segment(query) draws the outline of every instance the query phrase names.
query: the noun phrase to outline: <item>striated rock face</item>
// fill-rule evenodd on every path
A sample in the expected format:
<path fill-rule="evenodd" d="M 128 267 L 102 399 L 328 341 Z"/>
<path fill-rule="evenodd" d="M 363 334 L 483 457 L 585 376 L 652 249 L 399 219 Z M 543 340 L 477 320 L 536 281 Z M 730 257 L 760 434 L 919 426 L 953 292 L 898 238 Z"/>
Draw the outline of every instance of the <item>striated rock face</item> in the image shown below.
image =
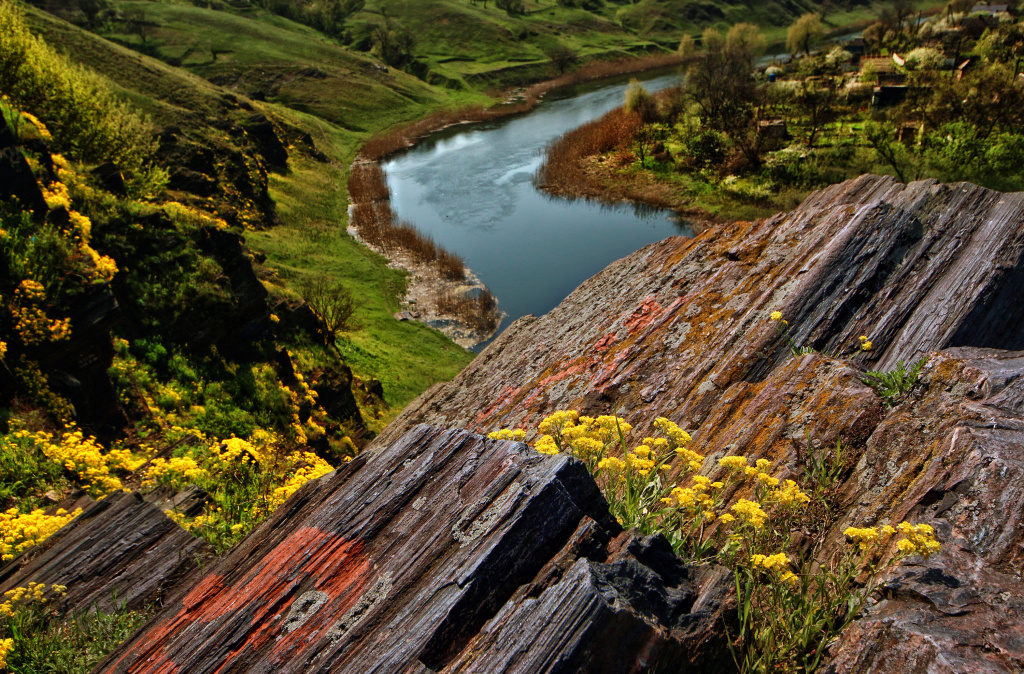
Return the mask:
<path fill-rule="evenodd" d="M 681 564 L 663 538 L 639 539 L 621 533 L 583 465 L 566 457 L 542 457 L 520 443 L 491 441 L 468 433 L 420 426 L 368 460 L 365 454 L 324 480 L 306 486 L 226 557 L 196 576 L 164 604 L 166 609 L 96 669 L 101 672 L 496 672 L 632 672 L 663 662 L 682 663 L 681 671 L 726 672 L 732 665 L 722 637 L 722 614 L 728 607 L 729 575 L 719 568 L 707 568 L 697 574 Z"/>
<path fill-rule="evenodd" d="M 832 648 L 832 659 L 825 671 L 906 673 L 1019 672 L 1024 668 L 1024 526 L 1024 353 L 979 349 L 953 349 L 931 357 L 924 393 L 893 411 L 874 431 L 844 488 L 847 509 L 834 534 L 848 525 L 908 519 L 931 523 L 943 546 L 939 554 L 917 564 L 904 563 L 892 575 L 881 600 L 846 631 Z"/>
<path fill-rule="evenodd" d="M 134 493 L 117 492 L 94 504 L 85 496 L 82 514 L 40 545 L 27 550 L 12 561 L 0 567 L 0 593 L 31 582 L 65 585 L 69 590 L 59 603 L 62 610 L 88 611 L 94 607 L 108 612 L 121 605 L 130 610 L 142 610 L 159 601 L 189 573 L 213 554 L 207 544 L 176 525 L 156 506 Z"/>
<path fill-rule="evenodd" d="M 582 285 L 545 317 L 520 319 L 451 383 L 435 387 L 419 398 L 384 433 L 380 442 L 390 442 L 413 423 L 426 422 L 489 431 L 500 426 L 533 425 L 550 410 L 571 407 L 597 412 L 616 408 L 644 426 L 661 414 L 694 428 L 701 427 L 730 385 L 759 381 L 789 356 L 789 349 L 767 320 L 770 311 L 779 309 L 790 323 L 795 341 L 827 354 L 852 354 L 862 334 L 871 337 L 876 350 L 857 359 L 872 369 L 891 369 L 898 360 L 908 361 L 930 350 L 953 346 L 1024 349 L 1024 331 L 1018 329 L 1024 316 L 1024 193 L 1002 194 L 967 184 L 943 185 L 930 180 L 903 185 L 890 178 L 864 176 L 811 195 L 796 211 L 754 223 L 737 223 L 709 229 L 693 239 L 669 238 L 615 263 Z"/>

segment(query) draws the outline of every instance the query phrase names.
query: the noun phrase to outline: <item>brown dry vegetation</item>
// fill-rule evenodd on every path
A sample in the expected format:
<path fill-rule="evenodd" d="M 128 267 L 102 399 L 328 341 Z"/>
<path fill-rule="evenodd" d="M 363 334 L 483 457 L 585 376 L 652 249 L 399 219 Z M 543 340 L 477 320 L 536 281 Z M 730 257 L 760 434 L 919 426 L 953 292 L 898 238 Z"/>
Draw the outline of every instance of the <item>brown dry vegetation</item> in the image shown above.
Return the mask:
<path fill-rule="evenodd" d="M 501 315 L 497 308 L 497 302 L 489 291 L 484 290 L 475 297 L 468 297 L 464 294 L 457 292 L 447 292 L 440 295 L 437 300 L 437 308 L 440 313 L 456 316 L 479 334 L 489 334 L 493 333 L 501 319 Z"/>
<path fill-rule="evenodd" d="M 584 198 L 606 203 L 627 201 L 680 211 L 689 211 L 676 195 L 645 172 L 630 173 L 617 170 L 634 163 L 635 159 L 632 149 L 636 132 L 643 126 L 640 114 L 619 108 L 562 136 L 549 147 L 546 158 L 537 175 L 537 186 L 549 193 L 568 198 Z M 593 158 L 611 154 L 607 165 L 597 162 Z"/>
<path fill-rule="evenodd" d="M 413 263 L 433 266 L 444 280 L 451 281 L 466 281 L 467 273 L 463 260 L 457 255 L 439 246 L 428 236 L 421 233 L 410 223 L 398 219 L 391 207 L 389 190 L 384 171 L 376 161 L 358 161 L 351 166 L 348 183 L 348 189 L 352 207 L 350 223 L 364 243 L 391 259 L 407 256 Z M 495 329 L 500 318 L 495 298 L 485 289 L 480 289 L 479 297 L 471 298 L 451 291 L 439 289 L 435 302 L 438 312 L 450 316 L 482 334 L 489 334 Z"/>

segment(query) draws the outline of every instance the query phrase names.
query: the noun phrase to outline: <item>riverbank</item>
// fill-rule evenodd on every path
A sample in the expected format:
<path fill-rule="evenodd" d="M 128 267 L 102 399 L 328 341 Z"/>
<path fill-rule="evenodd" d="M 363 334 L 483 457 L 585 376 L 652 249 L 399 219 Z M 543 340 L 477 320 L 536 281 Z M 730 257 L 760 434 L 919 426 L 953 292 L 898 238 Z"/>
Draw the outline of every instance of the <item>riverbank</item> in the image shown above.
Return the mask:
<path fill-rule="evenodd" d="M 478 278 L 453 254 L 436 245 L 418 231 L 412 223 L 398 221 L 391 209 L 391 196 L 381 162 L 411 147 L 424 137 L 453 126 L 490 121 L 527 113 L 536 107 L 546 94 L 561 88 L 608 78 L 682 65 L 692 59 L 677 53 L 619 61 L 590 63 L 575 71 L 503 93 L 504 102 L 488 107 L 478 106 L 439 111 L 424 118 L 372 138 L 364 144 L 350 168 L 347 184 L 350 204 L 348 211 L 348 232 L 361 243 L 384 257 L 392 268 L 409 273 L 401 308 L 394 316 L 400 320 L 416 320 L 438 330 L 464 348 L 469 349 L 493 338 L 503 317 L 498 301 Z"/>

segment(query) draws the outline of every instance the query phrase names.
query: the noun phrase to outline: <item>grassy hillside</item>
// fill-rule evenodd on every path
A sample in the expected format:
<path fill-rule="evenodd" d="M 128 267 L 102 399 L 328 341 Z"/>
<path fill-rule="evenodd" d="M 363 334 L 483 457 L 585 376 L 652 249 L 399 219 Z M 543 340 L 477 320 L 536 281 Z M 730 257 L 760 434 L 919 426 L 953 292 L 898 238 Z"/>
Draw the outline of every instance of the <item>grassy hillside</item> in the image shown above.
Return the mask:
<path fill-rule="evenodd" d="M 322 156 L 317 160 L 301 147 L 292 148 L 287 167 L 269 174 L 267 183 L 281 223 L 274 227 L 245 233 L 250 247 L 267 255 L 268 286 L 282 297 L 295 297 L 302 279 L 321 272 L 343 281 L 358 301 L 352 330 L 339 339 L 339 347 L 358 377 L 381 379 L 387 401 L 396 411 L 432 383 L 450 378 L 473 357 L 437 332 L 420 324 L 400 323 L 392 317 L 404 292 L 404 275 L 388 267 L 384 259 L 360 246 L 345 231 L 347 201 L 344 192 L 347 169 L 360 143 L 371 132 L 425 115 L 438 108 L 482 100 L 480 95 L 455 96 L 399 71 L 381 72 L 371 67 L 366 57 L 346 51 L 310 29 L 267 14 L 260 20 L 185 5 L 140 4 L 171 26 L 147 39 L 168 47 L 204 38 L 245 47 L 245 51 L 219 55 L 216 63 L 179 68 L 114 43 L 40 11 L 28 11 L 32 27 L 49 42 L 60 45 L 70 57 L 111 77 L 125 96 L 149 114 L 158 125 L 180 127 L 186 136 L 213 147 L 231 141 L 231 123 L 240 123 L 255 111 L 267 114 L 298 133 L 307 133 Z M 253 73 L 269 75 L 301 71 L 304 67 L 327 75 L 280 77 L 279 97 L 297 95 L 305 101 L 323 101 L 319 117 L 275 103 L 237 99 L 229 88 L 215 84 L 200 75 L 227 81 Z M 309 96 L 293 94 L 308 86 Z"/>

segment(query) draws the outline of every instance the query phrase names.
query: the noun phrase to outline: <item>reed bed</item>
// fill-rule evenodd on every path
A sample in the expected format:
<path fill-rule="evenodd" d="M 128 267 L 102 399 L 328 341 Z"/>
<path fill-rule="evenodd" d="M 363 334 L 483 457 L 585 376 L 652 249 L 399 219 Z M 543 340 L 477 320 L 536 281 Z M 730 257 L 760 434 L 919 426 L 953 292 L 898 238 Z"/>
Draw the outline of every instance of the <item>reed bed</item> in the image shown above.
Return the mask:
<path fill-rule="evenodd" d="M 438 246 L 431 237 L 421 233 L 412 224 L 397 218 L 390 205 L 390 196 L 384 172 L 376 162 L 356 162 L 350 171 L 348 187 L 352 205 L 351 224 L 367 244 L 388 256 L 407 255 L 416 263 L 434 265 L 446 280 L 464 280 L 466 276 L 464 263 L 457 255 Z"/>
<path fill-rule="evenodd" d="M 636 132 L 642 127 L 642 120 L 638 114 L 620 108 L 610 112 L 599 118 L 567 133 L 552 143 L 548 148 L 545 161 L 537 172 L 537 184 L 549 191 L 590 197 L 594 192 L 604 192 L 603 186 L 596 184 L 584 165 L 583 159 L 616 151 L 628 152 Z"/>
<path fill-rule="evenodd" d="M 658 208 L 679 208 L 680 204 L 662 187 L 642 174 L 621 174 L 587 160 L 604 155 L 611 155 L 609 163 L 617 169 L 631 165 L 637 159 L 632 150 L 636 135 L 643 125 L 643 117 L 637 112 L 629 112 L 619 107 L 600 118 L 568 132 L 548 146 L 544 162 L 538 170 L 534 180 L 538 187 L 552 194 L 566 198 L 582 198 L 608 204 L 628 201 Z M 655 96 L 656 106 L 669 104 L 670 92 L 662 92 Z"/>

